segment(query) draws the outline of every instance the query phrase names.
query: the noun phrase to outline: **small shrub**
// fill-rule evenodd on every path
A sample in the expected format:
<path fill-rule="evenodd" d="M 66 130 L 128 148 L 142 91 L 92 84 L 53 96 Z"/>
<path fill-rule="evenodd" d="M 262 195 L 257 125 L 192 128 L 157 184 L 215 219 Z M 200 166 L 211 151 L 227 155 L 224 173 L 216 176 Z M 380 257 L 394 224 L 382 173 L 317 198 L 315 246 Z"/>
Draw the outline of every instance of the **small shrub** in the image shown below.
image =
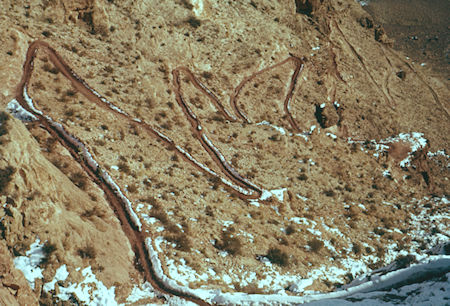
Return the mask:
<path fill-rule="evenodd" d="M 398 269 L 402 269 L 405 268 L 409 266 L 413 263 L 416 262 L 416 258 L 414 255 L 408 254 L 410 255 L 401 255 L 397 257 L 395 261 L 397 270 Z"/>
<path fill-rule="evenodd" d="M 136 184 L 132 183 L 130 184 L 129 184 L 127 188 L 128 192 L 133 193 L 137 192 L 138 188 Z"/>
<path fill-rule="evenodd" d="M 9 120 L 9 116 L 6 112 L 2 111 L 0 111 L 0 137 L 7 134 L 8 132 L 7 121 Z"/>
<path fill-rule="evenodd" d="M 65 110 L 64 114 L 66 117 L 67 118 L 72 118 L 74 116 L 75 112 L 73 109 L 69 108 Z"/>
<path fill-rule="evenodd" d="M 285 230 L 286 234 L 289 235 L 290 235 L 296 232 L 296 230 L 295 226 L 294 226 L 291 224 L 287 226 Z"/>
<path fill-rule="evenodd" d="M 12 179 L 12 177 L 15 172 L 15 168 L 11 166 L 8 166 L 0 170 L 0 194 L 2 194 Z"/>
<path fill-rule="evenodd" d="M 106 143 L 106 141 L 102 139 L 95 139 L 94 142 L 95 145 L 100 146 L 104 146 Z"/>
<path fill-rule="evenodd" d="M 86 246 L 86 247 L 78 249 L 77 254 L 82 258 L 92 259 L 96 257 L 96 253 L 95 249 L 91 246 Z"/>
<path fill-rule="evenodd" d="M 334 191 L 330 189 L 331 190 L 327 190 L 323 192 L 326 196 L 330 197 L 334 197 L 335 196 L 335 192 Z"/>
<path fill-rule="evenodd" d="M 205 213 L 207 216 L 214 217 L 214 211 L 210 206 L 206 206 L 205 209 Z"/>
<path fill-rule="evenodd" d="M 155 202 L 150 204 L 153 206 L 151 211 L 149 215 L 159 220 L 164 225 L 168 224 L 170 221 L 168 216 L 164 209 L 163 209 L 159 203 L 157 203 Z"/>
<path fill-rule="evenodd" d="M 59 73 L 59 69 L 47 63 L 43 66 L 44 71 L 45 71 L 49 72 L 53 74 L 57 74 Z"/>
<path fill-rule="evenodd" d="M 50 257 L 56 250 L 57 249 L 55 244 L 53 244 L 47 241 L 48 242 L 45 242 L 43 247 L 42 248 L 43 254 L 44 252 L 44 257 L 41 259 L 40 264 L 41 265 L 46 265 L 49 261 Z"/>
<path fill-rule="evenodd" d="M 165 239 L 170 242 L 172 242 L 176 244 L 176 248 L 181 251 L 188 252 L 190 251 L 192 247 L 192 243 L 190 239 L 185 234 L 180 232 L 181 233 L 170 235 L 165 236 Z"/>
<path fill-rule="evenodd" d="M 240 282 L 234 282 L 233 284 L 236 291 L 240 292 L 244 292 L 250 294 L 261 294 L 265 293 L 263 288 L 259 288 L 256 284 L 252 283 L 248 284 L 242 287 Z"/>
<path fill-rule="evenodd" d="M 201 23 L 202 22 L 198 19 L 192 16 L 190 17 L 186 20 L 187 23 L 194 28 L 196 28 L 200 27 Z"/>
<path fill-rule="evenodd" d="M 100 218 L 103 218 L 105 214 L 105 212 L 101 210 L 101 209 L 96 206 L 95 206 L 91 209 L 89 209 L 83 212 L 81 215 L 82 218 L 89 218 L 93 216 L 96 216 Z"/>
<path fill-rule="evenodd" d="M 92 193 L 88 193 L 89 196 L 92 201 L 96 202 L 98 200 L 96 195 Z"/>
<path fill-rule="evenodd" d="M 213 75 L 209 72 L 205 71 L 200 75 L 204 78 L 207 79 L 211 79 Z"/>
<path fill-rule="evenodd" d="M 375 234 L 380 235 L 378 236 L 383 236 L 386 232 L 385 230 L 379 227 L 378 227 L 373 230 Z"/>
<path fill-rule="evenodd" d="M 276 264 L 280 266 L 287 266 L 289 262 L 289 258 L 287 254 L 283 251 L 278 248 L 270 248 L 266 256 L 270 261 L 271 263 Z"/>
<path fill-rule="evenodd" d="M 361 248 L 360 244 L 356 243 L 354 245 L 353 243 L 352 249 L 353 253 L 357 255 L 359 255 L 361 252 Z"/>
<path fill-rule="evenodd" d="M 87 185 L 86 177 L 83 172 L 79 171 L 78 172 L 72 173 L 69 177 L 72 182 L 79 188 L 83 190 L 85 190 Z"/>
<path fill-rule="evenodd" d="M 301 181 L 306 181 L 308 178 L 306 174 L 303 173 L 301 174 L 296 178 Z"/>
<path fill-rule="evenodd" d="M 237 255 L 241 254 L 242 243 L 238 237 L 232 235 L 231 231 L 227 230 L 228 231 L 223 231 L 221 236 L 221 240 L 216 242 L 215 247 L 219 249 L 227 252 L 232 255 Z"/>
<path fill-rule="evenodd" d="M 120 171 L 125 173 L 128 174 L 131 172 L 130 168 L 128 164 L 122 161 L 120 162 L 119 162 L 118 166 Z"/>
<path fill-rule="evenodd" d="M 318 252 L 323 248 L 324 244 L 324 242 L 315 238 L 308 242 L 308 246 L 310 247 L 313 252 Z"/>

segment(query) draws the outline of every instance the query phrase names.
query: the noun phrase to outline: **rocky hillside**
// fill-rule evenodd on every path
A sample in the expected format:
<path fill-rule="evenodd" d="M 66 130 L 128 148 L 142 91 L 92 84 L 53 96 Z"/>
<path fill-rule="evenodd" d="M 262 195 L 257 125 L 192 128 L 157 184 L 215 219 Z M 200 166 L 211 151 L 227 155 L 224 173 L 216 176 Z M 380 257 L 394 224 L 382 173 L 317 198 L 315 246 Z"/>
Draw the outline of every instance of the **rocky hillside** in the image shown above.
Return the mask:
<path fill-rule="evenodd" d="M 160 1 L 110 0 L 36 0 L 24 5 L 8 0 L 0 2 L 0 61 L 0 213 L 1 255 L 0 302 L 7 304 L 67 303 L 110 304 L 180 303 L 182 299 L 213 302 L 216 292 L 267 294 L 296 298 L 315 292 L 330 292 L 362 275 L 397 260 L 405 266 L 427 256 L 426 250 L 449 240 L 448 170 L 450 137 L 448 80 L 393 49 L 394 39 L 354 0 L 239 1 L 189 0 Z"/>

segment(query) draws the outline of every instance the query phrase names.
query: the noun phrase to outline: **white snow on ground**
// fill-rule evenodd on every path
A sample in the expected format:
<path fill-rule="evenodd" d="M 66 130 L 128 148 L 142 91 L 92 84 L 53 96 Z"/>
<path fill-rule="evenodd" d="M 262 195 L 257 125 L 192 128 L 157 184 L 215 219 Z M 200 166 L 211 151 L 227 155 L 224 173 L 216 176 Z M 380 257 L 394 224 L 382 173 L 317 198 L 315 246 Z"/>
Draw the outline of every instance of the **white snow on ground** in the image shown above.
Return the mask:
<path fill-rule="evenodd" d="M 337 136 L 334 134 L 328 132 L 325 134 L 335 140 L 336 138 L 337 140 Z"/>
<path fill-rule="evenodd" d="M 22 121 L 27 121 L 25 122 L 37 120 L 36 116 L 27 111 L 18 103 L 16 99 L 12 99 L 7 105 L 6 110 L 11 113 L 14 117 Z"/>
<path fill-rule="evenodd" d="M 427 156 L 430 157 L 443 156 L 448 159 L 450 159 L 450 157 L 447 153 L 446 155 L 446 150 L 439 150 L 435 152 L 427 152 Z"/>
<path fill-rule="evenodd" d="M 278 131 L 281 135 L 285 136 L 287 134 L 284 128 L 276 126 L 277 125 L 274 125 L 267 121 L 263 121 L 255 124 L 258 125 L 264 125 L 269 126 Z"/>
<path fill-rule="evenodd" d="M 26 256 L 21 256 L 14 258 L 14 264 L 17 269 L 22 271 L 25 277 L 29 283 L 31 288 L 34 290 L 35 286 L 35 278 L 43 278 L 42 272 L 43 270 L 39 266 L 42 259 L 46 257 L 43 251 L 43 244 L 40 244 L 39 238 L 36 238 L 36 241 L 30 245 L 30 250 L 26 251 Z"/>
<path fill-rule="evenodd" d="M 348 137 L 348 143 L 358 143 L 364 145 L 367 143 L 372 146 L 375 151 L 374 156 L 378 158 L 389 149 L 389 144 L 400 142 L 409 143 L 411 150 L 408 155 L 404 160 L 400 161 L 399 165 L 404 168 L 409 167 L 411 162 L 411 158 L 414 154 L 416 152 L 426 147 L 429 141 L 425 138 L 423 133 L 415 132 L 410 133 L 401 133 L 396 136 L 390 137 L 379 141 L 373 140 L 367 141 L 355 141 Z M 368 150 L 361 146 L 361 150 L 368 153 Z"/>
<path fill-rule="evenodd" d="M 370 1 L 368 0 L 356 0 L 356 2 L 357 2 L 362 6 L 366 6 L 368 5 Z"/>
<path fill-rule="evenodd" d="M 450 256 L 446 255 L 436 256 L 429 254 L 444 254 L 442 245 L 432 253 L 427 252 L 415 253 L 418 245 L 414 245 L 409 249 L 398 250 L 398 246 L 394 244 L 386 246 L 385 264 L 393 261 L 400 255 L 411 255 L 411 262 L 415 262 L 410 267 L 395 271 L 396 262 L 374 272 L 370 275 L 371 270 L 368 265 L 378 260 L 375 255 L 369 255 L 359 260 L 344 258 L 333 262 L 331 266 L 323 266 L 310 272 L 305 276 L 293 274 L 280 274 L 277 266 L 272 264 L 267 260 L 261 260 L 264 264 L 259 271 L 261 275 L 257 277 L 256 273 L 246 271 L 244 266 L 231 268 L 223 275 L 210 269 L 200 277 L 195 275 L 194 282 L 199 279 L 204 281 L 223 280 L 230 288 L 234 288 L 233 283 L 237 282 L 242 286 L 253 284 L 260 288 L 265 288 L 277 294 L 257 295 L 251 295 L 243 293 L 223 293 L 217 290 L 208 290 L 206 285 L 202 285 L 202 289 L 189 289 L 188 285 L 195 271 L 186 265 L 184 261 L 176 264 L 172 261 L 168 277 L 163 274 L 159 258 L 153 248 L 151 240 L 147 239 L 146 243 L 154 265 L 159 271 L 164 281 L 175 286 L 176 288 L 212 302 L 227 304 L 245 304 L 300 303 L 335 298 L 347 302 L 344 298 L 365 292 L 374 292 L 375 297 L 380 290 L 398 290 L 407 290 L 414 287 L 402 287 L 405 289 L 399 289 L 396 284 L 412 278 L 412 277 L 430 270 L 448 272 L 450 265 Z M 443 213 L 430 216 L 425 209 L 412 217 L 411 224 L 413 228 L 408 234 L 412 237 L 427 239 L 428 245 L 432 245 L 448 241 L 449 231 L 446 225 L 450 219 L 449 213 Z M 342 283 L 345 277 L 349 272 L 355 278 L 354 282 L 334 292 L 322 294 L 306 290 L 315 280 Z M 346 240 L 345 235 L 322 220 L 318 222 L 304 218 L 294 217 L 290 221 L 306 227 L 321 238 L 319 233 L 330 232 Z M 445 198 L 425 198 L 421 200 L 412 200 L 419 208 L 422 202 L 428 203 L 432 201 L 437 205 L 444 205 L 450 202 Z M 303 296 L 288 296 L 285 288 L 294 293 L 303 293 Z M 438 232 L 431 235 L 429 231 L 432 224 L 436 225 Z M 161 239 L 156 245 L 158 252 L 162 251 L 158 244 L 165 240 Z M 420 301 L 428 297 L 417 297 L 414 301 Z M 346 249 L 351 250 L 352 244 L 348 240 L 349 245 Z M 333 249 L 331 245 L 324 245 Z"/>
<path fill-rule="evenodd" d="M 44 291 L 48 292 L 55 289 L 55 286 L 56 282 L 61 281 L 65 281 L 67 278 L 69 274 L 69 273 L 65 264 L 64 264 L 57 269 L 54 277 L 53 280 L 45 284 L 44 285 Z"/>
<path fill-rule="evenodd" d="M 359 293 L 340 299 L 328 299 L 314 302 L 307 304 L 313 306 L 323 306 L 332 304 L 336 306 L 341 306 L 350 305 L 355 306 L 362 305 L 366 306 L 391 305 L 448 305 L 450 293 L 450 273 L 447 273 L 446 275 L 440 278 L 412 284 L 390 289 L 385 291 L 376 291 L 365 293 Z"/>
<path fill-rule="evenodd" d="M 388 143 L 401 142 L 401 141 L 405 142 L 409 142 L 411 146 L 411 151 L 408 155 L 408 157 L 401 161 L 400 164 L 401 167 L 406 167 L 410 166 L 411 158 L 412 154 L 420 149 L 424 149 L 428 142 L 424 137 L 423 133 L 413 132 L 411 133 L 401 133 L 397 136 L 389 138 L 382 140 L 382 143 Z"/>
<path fill-rule="evenodd" d="M 263 190 L 263 191 L 259 199 L 260 200 L 265 200 L 273 196 L 279 200 L 281 202 L 283 202 L 284 196 L 284 192 L 287 191 L 287 188 L 279 188 L 281 189 L 267 190 Z"/>
<path fill-rule="evenodd" d="M 172 259 L 167 259 L 165 263 L 168 270 L 169 277 L 175 280 L 184 286 L 188 286 L 189 282 L 202 281 L 207 281 L 209 278 L 209 273 L 204 273 L 200 274 L 186 264 L 185 258 L 181 258 L 177 263 Z M 211 270 L 211 276 L 213 272 L 215 271 Z"/>
<path fill-rule="evenodd" d="M 148 282 L 147 282 L 140 286 L 134 285 L 132 291 L 126 300 L 126 301 L 130 303 L 134 303 L 140 300 L 150 298 L 155 298 L 156 296 L 154 289 Z"/>
<path fill-rule="evenodd" d="M 423 209 L 418 215 L 410 214 L 410 220 L 411 230 L 409 234 L 412 238 L 426 240 L 431 246 L 436 245 L 450 240 L 450 232 L 449 228 L 450 220 L 450 210 L 444 210 L 439 213 L 432 214 L 428 213 L 426 209 Z M 448 198 L 438 198 L 418 200 L 416 205 L 420 206 L 433 201 L 435 205 L 444 207 L 449 204 Z M 429 234 L 432 230 L 436 232 L 432 235 Z"/>
<path fill-rule="evenodd" d="M 117 305 L 117 302 L 115 300 L 115 287 L 113 286 L 108 289 L 101 281 L 97 280 L 95 275 L 94 275 L 90 266 L 82 270 L 82 274 L 85 278 L 82 282 L 78 283 L 70 283 L 67 287 L 59 286 L 59 294 L 57 294 L 57 297 L 64 301 L 68 301 L 73 294 L 75 294 L 78 300 L 89 305 Z"/>

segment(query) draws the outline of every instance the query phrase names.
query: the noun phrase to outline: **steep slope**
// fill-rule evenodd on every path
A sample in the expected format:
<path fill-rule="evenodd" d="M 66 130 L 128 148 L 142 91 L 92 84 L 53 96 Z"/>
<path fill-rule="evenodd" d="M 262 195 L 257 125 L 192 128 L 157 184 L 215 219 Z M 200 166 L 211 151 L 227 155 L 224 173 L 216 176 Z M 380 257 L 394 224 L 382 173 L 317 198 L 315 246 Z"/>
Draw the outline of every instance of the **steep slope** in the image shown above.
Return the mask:
<path fill-rule="evenodd" d="M 390 48 L 391 41 L 355 1 L 206 1 L 85 1 L 37 1 L 23 7 L 12 1 L 2 1 L 0 60 L 5 63 L 0 72 L 0 104 L 18 117 L 20 108 L 10 103 L 14 98 L 39 117 L 39 112 L 63 126 L 66 132 L 81 141 L 99 166 L 89 172 L 83 150 L 70 152 L 45 127 L 44 121 L 19 123 L 15 118 L 8 120 L 8 133 L 2 137 L 0 168 L 13 167 L 15 171 L 2 193 L 2 234 L 12 255 L 23 257 L 36 238 L 55 249 L 44 266 L 43 280 L 33 291 L 41 301 L 55 300 L 60 287 L 46 293 L 41 284 L 50 282 L 59 268 L 65 263 L 70 275 L 63 287 L 82 282 L 91 271 L 106 287 L 114 290 L 116 301 L 125 302 L 144 282 L 143 263 L 136 260 L 129 234 L 117 219 L 120 208 L 110 205 L 95 175 L 108 174 L 128 200 L 142 225 L 139 235 L 151 239 L 164 273 L 182 286 L 233 292 L 303 294 L 309 290 L 330 291 L 360 275 L 410 253 L 421 255 L 426 248 L 448 240 L 448 151 L 449 144 L 448 81 L 430 77 L 426 70 Z M 48 48 L 36 49 L 32 75 L 23 89 L 19 85 L 28 48 L 37 39 L 49 44 L 68 66 L 58 66 Z M 149 299 L 158 298 L 150 289 Z"/>

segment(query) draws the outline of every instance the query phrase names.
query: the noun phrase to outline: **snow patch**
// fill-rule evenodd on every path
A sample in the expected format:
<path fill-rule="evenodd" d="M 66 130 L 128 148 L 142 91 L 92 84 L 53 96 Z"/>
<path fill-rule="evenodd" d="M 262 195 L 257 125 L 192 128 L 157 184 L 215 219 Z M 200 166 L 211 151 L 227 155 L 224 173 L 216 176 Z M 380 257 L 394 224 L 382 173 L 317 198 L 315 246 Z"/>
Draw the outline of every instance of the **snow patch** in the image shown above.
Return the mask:
<path fill-rule="evenodd" d="M 64 264 L 57 269 L 54 277 L 52 281 L 49 282 L 44 284 L 44 288 L 43 286 L 44 291 L 48 292 L 55 289 L 55 284 L 59 281 L 65 281 L 67 278 L 69 274 L 69 273 L 65 264 Z"/>
<path fill-rule="evenodd" d="M 264 125 L 269 126 L 278 131 L 281 135 L 285 136 L 287 134 L 284 128 L 276 126 L 277 125 L 274 125 L 267 121 L 263 121 L 255 124 L 258 125 Z"/>
<path fill-rule="evenodd" d="M 277 198 L 280 202 L 283 202 L 284 198 L 284 192 L 287 191 L 287 188 L 280 188 L 282 189 L 264 190 L 263 191 L 259 199 L 260 200 L 265 200 L 273 196 L 273 197 Z"/>
<path fill-rule="evenodd" d="M 82 270 L 82 274 L 85 278 L 82 282 L 78 283 L 69 284 L 69 286 L 65 287 L 60 286 L 59 289 L 60 293 L 56 296 L 64 301 L 68 301 L 73 294 L 82 302 L 86 303 L 90 305 L 118 305 L 115 299 L 115 287 L 113 286 L 108 289 L 101 281 L 97 280 L 95 275 L 94 275 L 90 266 Z"/>
<path fill-rule="evenodd" d="M 127 302 L 132 303 L 138 302 L 140 300 L 150 298 L 155 298 L 156 296 L 154 289 L 151 285 L 151 284 L 147 282 L 140 286 L 134 285 L 132 291 L 126 300 Z"/>
<path fill-rule="evenodd" d="M 13 117 L 22 121 L 28 122 L 37 120 L 37 117 L 23 108 L 18 102 L 16 99 L 12 99 L 7 105 L 6 110 L 10 113 L 11 113 Z"/>
<path fill-rule="evenodd" d="M 30 249 L 26 252 L 26 256 L 21 256 L 14 258 L 14 264 L 17 269 L 23 272 L 24 275 L 33 290 L 35 289 L 35 279 L 39 278 L 43 279 L 42 271 L 44 270 L 40 268 L 39 265 L 42 259 L 46 257 L 43 251 L 43 244 L 40 244 L 39 238 L 36 238 L 36 241 L 30 245 Z"/>

